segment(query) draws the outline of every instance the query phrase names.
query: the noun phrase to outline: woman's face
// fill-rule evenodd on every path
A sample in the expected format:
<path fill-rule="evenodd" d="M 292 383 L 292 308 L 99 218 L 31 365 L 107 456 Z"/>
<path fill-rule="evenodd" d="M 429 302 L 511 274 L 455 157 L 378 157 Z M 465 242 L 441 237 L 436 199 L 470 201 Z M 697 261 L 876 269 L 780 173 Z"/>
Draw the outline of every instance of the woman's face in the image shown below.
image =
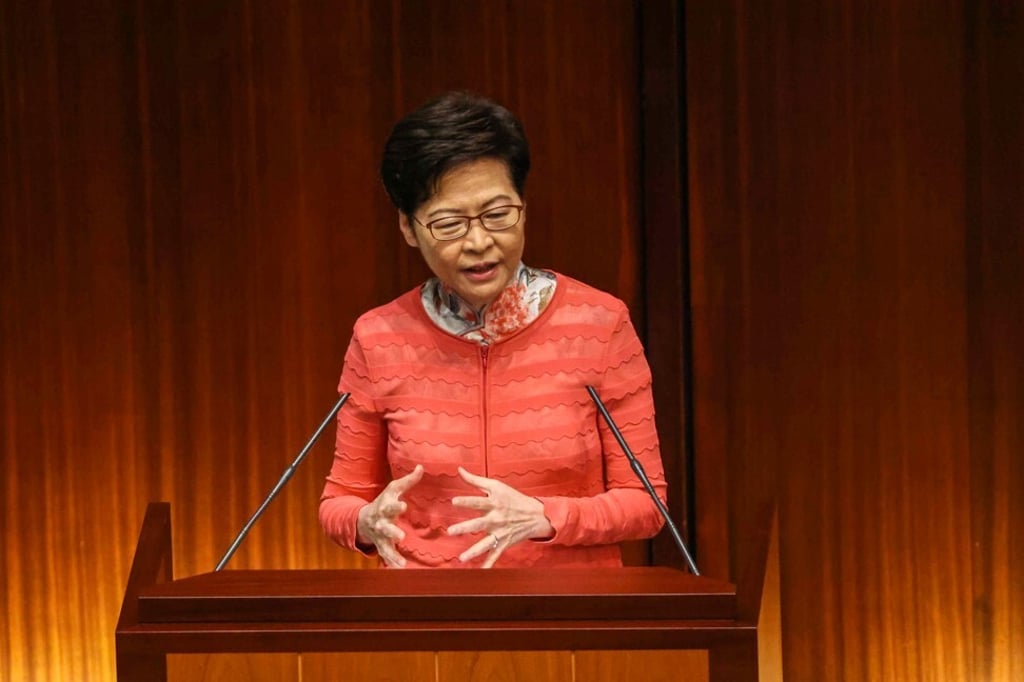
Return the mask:
<path fill-rule="evenodd" d="M 420 250 L 427 265 L 439 279 L 475 308 L 479 308 L 493 301 L 510 281 L 522 257 L 526 216 L 524 211 L 517 225 L 495 233 L 484 229 L 479 220 L 471 221 L 468 233 L 461 238 L 448 241 L 437 241 L 426 227 L 400 214 L 400 228 L 407 243 Z M 417 209 L 414 217 L 423 224 L 448 216 L 475 216 L 491 208 L 509 204 L 522 205 L 522 199 L 516 191 L 504 162 L 489 157 L 456 166 L 440 178 L 438 191 Z"/>

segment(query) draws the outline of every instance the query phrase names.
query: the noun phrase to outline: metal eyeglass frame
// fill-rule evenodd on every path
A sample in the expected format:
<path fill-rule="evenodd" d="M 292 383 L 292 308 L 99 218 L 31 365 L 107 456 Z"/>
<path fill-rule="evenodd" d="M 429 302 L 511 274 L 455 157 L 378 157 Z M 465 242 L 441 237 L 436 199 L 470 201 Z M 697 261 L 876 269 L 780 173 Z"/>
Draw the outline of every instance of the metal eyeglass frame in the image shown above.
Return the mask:
<path fill-rule="evenodd" d="M 452 241 L 463 237 L 469 232 L 472 220 L 478 220 L 483 228 L 489 232 L 498 232 L 510 229 L 518 224 L 526 207 L 525 203 L 520 205 L 509 204 L 491 207 L 481 213 L 473 216 L 449 215 L 424 223 L 414 215 L 412 217 L 414 221 L 427 229 L 436 241 Z M 506 208 L 512 208 L 517 210 L 516 219 L 508 225 L 496 228 L 490 227 L 484 222 L 483 217 L 489 213 Z M 436 223 L 443 221 L 449 221 L 453 219 L 461 219 L 465 221 L 463 230 L 455 236 L 438 237 L 433 228 Z"/>

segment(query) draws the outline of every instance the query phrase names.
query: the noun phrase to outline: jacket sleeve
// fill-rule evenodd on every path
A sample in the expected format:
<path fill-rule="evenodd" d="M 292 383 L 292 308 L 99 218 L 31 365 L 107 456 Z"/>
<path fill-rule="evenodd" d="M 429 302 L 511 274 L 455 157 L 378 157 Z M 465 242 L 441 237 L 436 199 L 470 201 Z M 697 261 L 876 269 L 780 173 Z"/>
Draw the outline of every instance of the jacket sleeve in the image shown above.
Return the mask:
<path fill-rule="evenodd" d="M 635 473 L 609 427 L 596 412 L 596 406 L 590 414 L 597 418 L 604 463 L 605 492 L 589 497 L 538 497 L 545 507 L 545 513 L 556 534 L 548 542 L 566 545 L 596 545 L 652 537 L 664 525 L 660 513 Z M 623 305 L 605 350 L 601 377 L 595 388 L 634 454 L 642 465 L 660 499 L 665 502 L 667 488 L 655 424 L 651 374 L 642 345 L 629 319 L 628 312 Z"/>
<path fill-rule="evenodd" d="M 343 547 L 365 553 L 365 548 L 357 545 L 357 522 L 359 509 L 372 500 L 383 490 L 390 478 L 386 455 L 386 425 L 376 406 L 371 375 L 364 352 L 358 340 L 358 334 L 354 334 L 347 351 L 338 392 L 350 392 L 350 398 L 338 413 L 336 441 L 333 462 L 320 500 L 319 519 L 325 533 L 335 542 Z"/>

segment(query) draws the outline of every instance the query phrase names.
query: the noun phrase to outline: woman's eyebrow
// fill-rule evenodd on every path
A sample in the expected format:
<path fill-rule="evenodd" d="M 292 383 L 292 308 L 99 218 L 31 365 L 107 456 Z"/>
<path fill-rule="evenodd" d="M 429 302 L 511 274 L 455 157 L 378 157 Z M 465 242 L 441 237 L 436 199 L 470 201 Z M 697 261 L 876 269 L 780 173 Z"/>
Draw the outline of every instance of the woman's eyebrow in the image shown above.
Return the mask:
<path fill-rule="evenodd" d="M 427 214 L 426 218 L 429 219 L 440 214 L 446 214 L 465 215 L 462 209 L 444 207 L 440 207 Z M 511 196 L 504 194 L 500 194 L 491 198 L 479 206 L 482 210 L 499 202 L 510 202 L 513 200 Z"/>

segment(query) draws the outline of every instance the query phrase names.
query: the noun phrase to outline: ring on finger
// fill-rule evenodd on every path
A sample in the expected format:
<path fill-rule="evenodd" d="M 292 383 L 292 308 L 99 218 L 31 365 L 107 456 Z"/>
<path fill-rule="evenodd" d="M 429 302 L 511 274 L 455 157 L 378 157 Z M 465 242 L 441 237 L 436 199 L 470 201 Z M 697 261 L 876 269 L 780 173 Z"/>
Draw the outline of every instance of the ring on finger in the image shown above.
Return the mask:
<path fill-rule="evenodd" d="M 495 534 L 492 533 L 490 534 L 493 539 L 492 547 L 492 551 L 498 549 L 499 544 L 499 540 Z"/>

